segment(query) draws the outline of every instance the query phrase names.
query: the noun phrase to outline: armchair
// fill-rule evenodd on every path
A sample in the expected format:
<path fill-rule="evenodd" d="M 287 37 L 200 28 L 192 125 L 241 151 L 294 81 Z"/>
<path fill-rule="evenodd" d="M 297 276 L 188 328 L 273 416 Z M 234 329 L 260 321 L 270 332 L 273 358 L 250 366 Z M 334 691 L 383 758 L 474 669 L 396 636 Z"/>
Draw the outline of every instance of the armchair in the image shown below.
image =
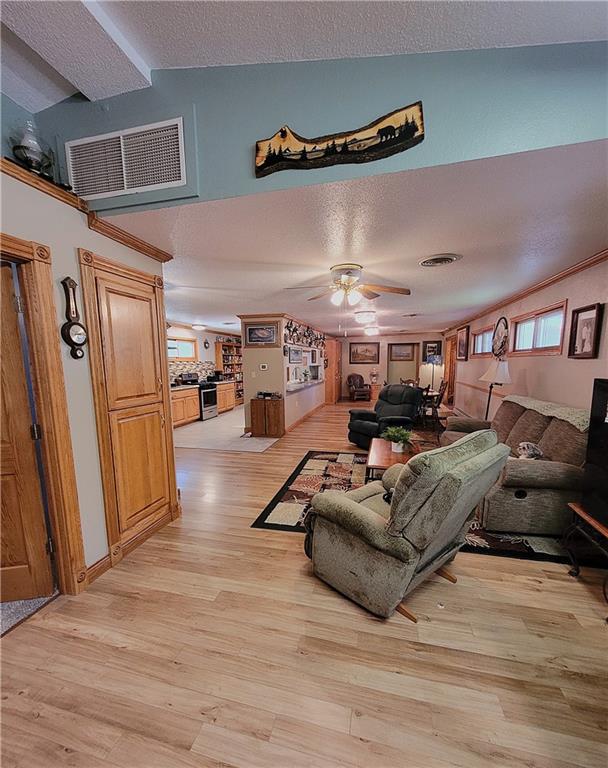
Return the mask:
<path fill-rule="evenodd" d="M 363 376 L 359 374 L 348 374 L 347 381 L 351 401 L 362 400 L 371 401 L 371 387 L 369 384 L 365 384 Z"/>
<path fill-rule="evenodd" d="M 454 557 L 462 545 L 476 506 L 496 481 L 507 459 L 509 448 L 498 442 L 495 431 L 487 430 L 467 435 L 453 445 L 416 455 L 405 465 L 397 464 L 386 471 L 381 479 L 347 492 L 327 491 L 315 495 L 306 522 L 305 552 L 312 561 L 314 574 L 348 597 L 374 614 L 388 618 L 398 606 L 402 613 L 409 614 L 400 604 L 404 597 L 429 576 Z M 384 494 L 392 490 L 391 502 L 384 501 Z"/>
<path fill-rule="evenodd" d="M 419 388 L 403 385 L 387 385 L 381 391 L 373 411 L 354 409 L 350 410 L 350 419 L 348 427 L 348 440 L 366 451 L 374 437 L 379 437 L 388 426 L 402 426 L 409 429 L 413 426 L 414 420 L 419 410 L 422 399 L 422 392 Z"/>

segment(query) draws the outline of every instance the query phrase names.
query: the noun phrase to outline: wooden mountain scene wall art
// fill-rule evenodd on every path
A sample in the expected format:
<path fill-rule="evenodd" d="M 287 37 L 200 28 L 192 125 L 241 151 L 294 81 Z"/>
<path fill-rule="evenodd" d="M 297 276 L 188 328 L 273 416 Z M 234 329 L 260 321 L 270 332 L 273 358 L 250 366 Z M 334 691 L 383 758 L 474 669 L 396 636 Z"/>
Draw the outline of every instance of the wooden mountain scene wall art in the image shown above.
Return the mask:
<path fill-rule="evenodd" d="M 294 169 L 312 169 L 344 163 L 361 163 L 374 161 L 407 150 L 424 140 L 424 127 L 422 102 L 418 101 L 381 117 L 366 126 L 354 131 L 323 136 L 311 139 L 302 138 L 286 125 L 271 137 L 256 142 L 255 175 L 259 178 L 281 170 Z"/>

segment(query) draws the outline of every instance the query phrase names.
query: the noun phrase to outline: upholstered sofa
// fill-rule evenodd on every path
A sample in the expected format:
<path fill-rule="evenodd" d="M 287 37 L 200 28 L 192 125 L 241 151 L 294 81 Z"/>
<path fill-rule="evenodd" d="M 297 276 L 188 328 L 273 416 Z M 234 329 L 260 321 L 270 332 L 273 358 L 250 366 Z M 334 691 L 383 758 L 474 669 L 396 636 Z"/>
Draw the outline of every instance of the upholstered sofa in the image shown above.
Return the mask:
<path fill-rule="evenodd" d="M 563 533 L 573 516 L 567 503 L 579 500 L 584 486 L 584 473 L 582 468 L 585 458 L 589 412 L 584 410 L 519 396 L 508 396 L 503 401 L 491 422 L 463 417 L 448 417 L 446 430 L 440 437 L 440 444 L 449 445 L 466 433 L 490 427 L 496 431 L 500 440 L 510 448 L 510 456 L 498 481 L 485 497 L 479 509 L 480 525 L 488 531 L 557 536 Z M 530 442 L 538 445 L 544 456 L 540 459 L 516 459 L 520 442 Z"/>
<path fill-rule="evenodd" d="M 379 436 L 390 426 L 401 426 L 407 429 L 411 428 L 418 413 L 422 402 L 422 390 L 418 388 L 404 385 L 387 385 L 381 389 L 373 411 L 369 410 L 354 409 L 350 410 L 350 418 L 348 428 L 348 440 L 366 451 L 369 447 L 372 439 Z"/>
<path fill-rule="evenodd" d="M 416 455 L 405 465 L 397 464 L 385 471 L 381 479 L 347 492 L 327 491 L 314 495 L 305 523 L 306 528 L 305 551 L 312 561 L 314 574 L 375 615 L 389 617 L 405 595 L 454 556 L 462 545 L 476 506 L 496 481 L 509 453 L 508 447 L 499 443 L 495 431 L 486 430 L 467 435 L 452 445 Z M 390 504 L 383 496 L 392 490 Z"/>

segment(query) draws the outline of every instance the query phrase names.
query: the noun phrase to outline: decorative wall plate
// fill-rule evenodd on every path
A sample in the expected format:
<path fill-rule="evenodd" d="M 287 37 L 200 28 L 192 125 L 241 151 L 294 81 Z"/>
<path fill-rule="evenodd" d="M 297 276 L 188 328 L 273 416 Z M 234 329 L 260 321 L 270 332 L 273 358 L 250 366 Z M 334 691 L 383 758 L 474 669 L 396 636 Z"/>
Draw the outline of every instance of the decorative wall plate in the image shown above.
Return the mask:
<path fill-rule="evenodd" d="M 492 340 L 492 353 L 497 358 L 501 358 L 505 356 L 508 351 L 508 320 L 503 316 L 497 320 L 494 330 Z"/>

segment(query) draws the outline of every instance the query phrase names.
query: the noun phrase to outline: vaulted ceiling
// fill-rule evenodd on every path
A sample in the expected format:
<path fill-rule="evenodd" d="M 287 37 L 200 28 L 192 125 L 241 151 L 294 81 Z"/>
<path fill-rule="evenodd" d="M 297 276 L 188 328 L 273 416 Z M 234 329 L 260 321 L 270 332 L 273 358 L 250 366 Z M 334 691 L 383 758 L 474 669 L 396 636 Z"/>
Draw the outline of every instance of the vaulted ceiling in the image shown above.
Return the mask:
<path fill-rule="evenodd" d="M 150 86 L 153 68 L 197 67 L 375 56 L 436 51 L 491 48 L 600 40 L 608 38 L 608 16 L 604 2 L 518 2 L 514 1 L 476 2 L 265 2 L 148 1 L 50 0 L 3 0 L 2 5 L 2 91 L 30 112 L 37 112 L 79 91 L 93 100 Z"/>
<path fill-rule="evenodd" d="M 383 295 L 371 302 L 362 302 L 356 309 L 375 308 L 382 332 L 440 330 L 607 247 L 608 238 L 607 140 L 436 167 L 211 202 L 113 216 L 110 221 L 174 254 L 175 260 L 165 265 L 167 313 L 172 319 L 218 327 L 235 321 L 237 313 L 287 312 L 332 334 L 355 329 L 353 311 L 334 308 L 327 297 L 314 301 L 306 300 L 321 290 L 287 290 L 298 286 L 327 284 L 331 265 L 352 260 L 368 269 L 368 280 L 411 289 L 411 297 Z M 445 267 L 422 268 L 418 261 L 440 251 L 460 253 L 463 259 Z"/>

